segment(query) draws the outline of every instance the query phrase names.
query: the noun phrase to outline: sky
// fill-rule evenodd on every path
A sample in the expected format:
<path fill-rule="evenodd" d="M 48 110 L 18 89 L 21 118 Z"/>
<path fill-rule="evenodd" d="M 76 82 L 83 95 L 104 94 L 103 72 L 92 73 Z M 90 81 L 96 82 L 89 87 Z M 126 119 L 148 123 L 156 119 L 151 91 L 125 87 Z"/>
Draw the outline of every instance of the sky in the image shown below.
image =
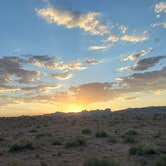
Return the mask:
<path fill-rule="evenodd" d="M 56 112 L 77 112 L 83 110 L 88 110 L 110 108 L 114 111 L 131 107 L 162 106 L 166 105 L 166 49 L 165 45 L 166 41 L 166 1 L 152 0 L 103 0 L 101 1 L 95 0 L 17 0 L 13 1 L 7 0 L 2 0 L 0 7 L 0 101 L 0 116 L 41 115 Z"/>

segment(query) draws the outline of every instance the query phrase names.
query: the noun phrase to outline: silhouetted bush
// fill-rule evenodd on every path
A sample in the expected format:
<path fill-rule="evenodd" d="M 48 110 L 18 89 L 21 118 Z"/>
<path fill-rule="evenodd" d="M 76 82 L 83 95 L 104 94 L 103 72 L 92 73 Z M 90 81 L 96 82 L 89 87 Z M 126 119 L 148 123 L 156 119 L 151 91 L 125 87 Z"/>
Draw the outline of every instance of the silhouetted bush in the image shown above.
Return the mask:
<path fill-rule="evenodd" d="M 85 138 L 81 137 L 77 137 L 73 139 L 72 139 L 65 143 L 65 147 L 68 148 L 77 147 L 82 146 L 86 146 L 87 143 Z"/>
<path fill-rule="evenodd" d="M 95 135 L 97 138 L 108 137 L 108 134 L 104 131 L 98 131 Z"/>
<path fill-rule="evenodd" d="M 139 156 L 144 155 L 152 155 L 157 153 L 155 149 L 154 148 L 144 147 L 143 145 L 139 145 L 135 147 L 131 147 L 129 150 L 129 154 L 132 155 L 141 155 Z"/>
<path fill-rule="evenodd" d="M 52 145 L 62 145 L 62 142 L 58 140 L 54 140 L 52 143 Z"/>
<path fill-rule="evenodd" d="M 82 134 L 88 135 L 92 133 L 90 129 L 86 128 L 84 129 L 82 129 Z"/>
<path fill-rule="evenodd" d="M 114 160 L 102 159 L 100 160 L 95 158 L 93 159 L 89 159 L 84 162 L 84 166 L 119 166 L 119 164 L 115 161 Z"/>
<path fill-rule="evenodd" d="M 33 143 L 28 143 L 24 145 L 15 144 L 13 145 L 9 148 L 9 152 L 15 153 L 13 152 L 19 152 L 25 150 L 33 150 L 34 148 L 32 144 Z"/>
<path fill-rule="evenodd" d="M 124 136 L 124 142 L 127 143 L 136 143 L 137 142 L 134 136 L 130 135 L 126 135 L 128 136 Z"/>
<path fill-rule="evenodd" d="M 129 136 L 133 135 L 132 136 L 138 135 L 138 132 L 134 130 L 129 130 L 124 134 L 127 135 L 131 135 Z"/>
<path fill-rule="evenodd" d="M 166 166 L 166 155 L 161 155 L 160 159 L 159 160 L 156 165 L 157 166 Z"/>

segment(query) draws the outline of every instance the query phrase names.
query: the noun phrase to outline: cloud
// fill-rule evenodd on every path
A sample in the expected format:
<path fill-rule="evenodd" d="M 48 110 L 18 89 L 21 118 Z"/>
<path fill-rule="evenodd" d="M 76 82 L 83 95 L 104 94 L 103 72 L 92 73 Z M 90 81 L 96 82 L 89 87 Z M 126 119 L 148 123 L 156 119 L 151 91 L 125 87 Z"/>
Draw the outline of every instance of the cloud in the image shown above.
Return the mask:
<path fill-rule="evenodd" d="M 89 58 L 85 60 L 85 64 L 92 65 L 94 65 L 99 64 L 103 62 L 102 60 L 99 60 L 95 58 Z"/>
<path fill-rule="evenodd" d="M 120 40 L 128 42 L 137 43 L 137 42 L 141 42 L 145 41 L 149 39 L 149 37 L 147 33 L 147 32 L 142 33 L 144 34 L 138 35 L 125 35 L 120 38 Z"/>
<path fill-rule="evenodd" d="M 150 26 L 154 28 L 157 27 L 161 27 L 166 28 L 166 22 L 162 22 L 160 23 L 155 23 Z"/>
<path fill-rule="evenodd" d="M 71 87 L 70 89 L 73 93 L 73 95 L 75 99 L 75 101 L 85 103 L 101 102 L 105 101 L 109 101 L 114 98 L 120 97 L 123 95 L 132 94 L 130 93 L 154 92 L 160 90 L 166 90 L 166 67 L 164 67 L 160 70 L 147 72 L 141 73 L 135 73 L 128 76 L 123 77 L 117 82 L 113 82 L 99 83 L 99 82 L 83 84 L 79 86 L 75 87 Z"/>
<path fill-rule="evenodd" d="M 70 73 L 67 72 L 63 73 L 57 73 L 51 74 L 51 78 L 52 77 L 58 80 L 67 80 L 73 77 L 74 76 Z"/>
<path fill-rule="evenodd" d="M 13 82 L 13 77 L 15 77 L 15 81 L 17 81 L 19 83 L 28 83 L 36 81 L 40 79 L 40 72 L 38 71 L 34 71 L 23 69 L 23 66 L 21 66 L 25 63 L 24 60 L 18 57 L 14 57 L 10 56 L 12 57 L 4 57 L 0 58 L 0 84 L 6 84 L 11 82 L 12 80 Z"/>
<path fill-rule="evenodd" d="M 130 60 L 133 61 L 137 59 L 142 56 L 144 56 L 152 52 L 154 50 L 151 48 L 146 49 L 148 50 L 142 50 L 139 52 L 135 52 L 126 57 L 121 60 L 126 61 Z"/>
<path fill-rule="evenodd" d="M 159 56 L 155 57 L 152 57 L 143 59 L 137 62 L 137 64 L 132 67 L 132 70 L 141 71 L 146 70 L 154 66 L 158 63 L 163 59 L 166 59 L 166 56 Z"/>
<path fill-rule="evenodd" d="M 82 13 L 70 11 L 65 11 L 57 9 L 57 8 L 50 7 L 48 8 L 38 9 L 37 12 L 37 14 L 45 19 L 50 23 L 54 23 L 58 25 L 62 25 L 69 29 L 72 28 L 78 28 L 82 29 L 87 32 L 88 32 L 93 35 L 104 35 L 106 32 L 107 34 L 107 28 L 104 24 L 100 23 L 99 19 L 98 19 L 101 15 L 100 13 L 92 12 L 86 13 Z"/>
<path fill-rule="evenodd" d="M 87 49 L 91 50 L 96 51 L 101 51 L 105 50 L 109 48 L 109 45 L 92 45 L 94 46 L 91 46 Z"/>
<path fill-rule="evenodd" d="M 115 35 L 110 35 L 107 39 L 107 41 L 115 42 L 119 41 L 119 37 L 118 37 Z"/>
<path fill-rule="evenodd" d="M 120 41 L 124 41 L 133 43 L 142 42 L 149 39 L 149 36 L 147 32 L 145 31 L 143 34 L 139 35 L 124 35 L 120 37 L 119 37 L 116 35 L 110 34 L 112 35 L 108 36 L 107 40 L 106 41 L 116 42 Z M 126 29 L 123 27 L 120 27 L 125 29 L 121 29 L 122 32 L 120 33 L 125 34 L 127 30 L 127 26 Z"/>
<path fill-rule="evenodd" d="M 39 67 L 43 67 L 53 70 L 67 71 L 70 70 L 84 70 L 88 68 L 82 64 L 79 60 L 70 62 L 68 63 L 66 63 L 59 59 L 55 57 L 43 56 L 32 56 L 29 61 L 32 64 Z"/>
<path fill-rule="evenodd" d="M 127 66 L 119 68 L 118 70 L 121 71 L 133 70 L 138 71 L 143 71 L 155 66 L 157 64 L 163 59 L 166 59 L 166 56 L 156 56 L 158 57 L 153 57 L 145 58 L 141 60 L 138 61 L 135 65 L 131 66 Z"/>
<path fill-rule="evenodd" d="M 160 2 L 156 4 L 155 7 L 155 12 L 157 13 L 166 12 L 166 2 Z"/>
<path fill-rule="evenodd" d="M 122 67 L 117 70 L 121 72 L 131 70 L 132 67 L 130 66 L 124 66 L 126 67 Z"/>
<path fill-rule="evenodd" d="M 9 92 L 15 92 L 20 90 L 20 88 L 12 86 L 2 85 L 0 87 L 0 93 Z"/>
<path fill-rule="evenodd" d="M 128 29 L 128 27 L 124 25 L 120 25 L 119 27 L 119 31 L 120 30 L 122 34 L 125 34 Z"/>
<path fill-rule="evenodd" d="M 37 93 L 47 93 L 56 89 L 60 88 L 62 86 L 59 84 L 45 84 L 45 85 L 31 86 L 26 87 L 22 87 L 21 90 L 26 91 L 35 91 Z"/>

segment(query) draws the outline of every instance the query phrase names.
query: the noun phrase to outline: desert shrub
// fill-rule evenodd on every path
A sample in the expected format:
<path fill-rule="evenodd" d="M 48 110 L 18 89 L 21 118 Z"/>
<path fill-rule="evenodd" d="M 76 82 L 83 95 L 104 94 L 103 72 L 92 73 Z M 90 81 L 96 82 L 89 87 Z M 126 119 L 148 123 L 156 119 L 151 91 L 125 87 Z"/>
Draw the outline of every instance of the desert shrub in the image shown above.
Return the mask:
<path fill-rule="evenodd" d="M 144 155 L 152 155 L 157 153 L 155 149 L 153 148 L 145 147 L 141 145 L 137 145 L 139 146 L 131 147 L 129 150 L 129 154 L 132 155 L 141 155 L 139 156 Z"/>
<path fill-rule="evenodd" d="M 90 129 L 86 128 L 84 129 L 82 129 L 81 133 L 82 131 L 82 134 L 88 135 L 92 133 Z"/>
<path fill-rule="evenodd" d="M 53 135 L 50 133 L 40 133 L 36 135 L 36 138 L 39 139 L 43 137 L 51 137 Z"/>
<path fill-rule="evenodd" d="M 134 130 L 129 130 L 124 134 L 127 135 L 131 135 L 129 136 L 133 135 L 132 136 L 138 135 L 138 132 Z"/>
<path fill-rule="evenodd" d="M 25 150 L 33 150 L 34 148 L 32 144 L 33 143 L 28 143 L 23 145 L 19 144 L 21 145 L 17 144 L 13 144 L 9 149 L 9 152 L 15 153 L 13 152 L 19 152 Z"/>
<path fill-rule="evenodd" d="M 166 154 L 166 148 L 164 147 L 162 147 L 157 150 L 162 154 Z"/>
<path fill-rule="evenodd" d="M 114 160 L 102 159 L 100 160 L 95 158 L 93 159 L 89 159 L 84 162 L 84 166 L 119 166 L 119 164 L 115 161 Z"/>
<path fill-rule="evenodd" d="M 62 145 L 62 142 L 59 140 L 54 140 L 52 143 L 52 145 Z"/>
<path fill-rule="evenodd" d="M 28 132 L 32 133 L 36 133 L 38 131 L 34 129 L 33 129 Z"/>
<path fill-rule="evenodd" d="M 5 139 L 4 138 L 0 138 L 0 142 L 3 142 Z"/>
<path fill-rule="evenodd" d="M 100 131 L 96 132 L 95 136 L 98 138 L 107 137 L 108 137 L 108 134 L 104 131 Z"/>
<path fill-rule="evenodd" d="M 161 155 L 160 159 L 159 160 L 156 165 L 157 166 L 166 166 L 166 155 Z"/>
<path fill-rule="evenodd" d="M 130 135 L 126 135 L 125 137 L 124 135 L 124 142 L 127 143 L 136 143 L 137 142 L 134 136 Z"/>
<path fill-rule="evenodd" d="M 85 138 L 81 137 L 77 137 L 75 138 L 74 138 L 66 142 L 65 145 L 66 148 L 78 147 L 81 146 L 86 146 L 87 143 Z"/>

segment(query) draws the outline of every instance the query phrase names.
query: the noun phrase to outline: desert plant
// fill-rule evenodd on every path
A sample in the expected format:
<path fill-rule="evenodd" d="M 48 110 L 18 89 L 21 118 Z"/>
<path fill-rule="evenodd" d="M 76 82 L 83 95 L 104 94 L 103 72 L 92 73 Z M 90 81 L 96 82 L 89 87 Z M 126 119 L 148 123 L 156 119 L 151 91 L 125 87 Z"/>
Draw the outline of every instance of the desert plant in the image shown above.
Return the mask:
<path fill-rule="evenodd" d="M 86 128 L 84 129 L 82 129 L 81 133 L 82 131 L 82 134 L 88 135 L 92 133 L 90 129 Z"/>
<path fill-rule="evenodd" d="M 129 136 L 133 135 L 132 136 L 138 135 L 138 132 L 132 129 L 130 130 L 129 130 L 124 134 L 127 135 L 131 135 Z"/>
<path fill-rule="evenodd" d="M 54 140 L 52 143 L 52 145 L 62 145 L 62 142 L 58 140 Z"/>
<path fill-rule="evenodd" d="M 77 137 L 75 138 L 74 138 L 66 142 L 65 145 L 66 148 L 78 147 L 81 146 L 86 146 L 87 143 L 85 138 L 81 137 Z"/>
<path fill-rule="evenodd" d="M 129 150 L 129 154 L 132 155 L 140 155 L 138 156 L 145 155 L 152 155 L 157 153 L 155 149 L 153 148 L 145 147 L 142 145 L 137 145 L 139 146 L 131 147 Z"/>
<path fill-rule="evenodd" d="M 99 160 L 101 159 L 92 158 L 94 159 L 89 159 L 84 162 L 84 166 L 119 166 L 119 165 L 116 161 L 112 160 L 104 159 Z"/>
<path fill-rule="evenodd" d="M 126 135 L 125 137 L 124 135 L 124 142 L 127 143 L 136 143 L 137 142 L 134 136 L 130 135 Z"/>
<path fill-rule="evenodd" d="M 33 150 L 34 148 L 32 144 L 33 143 L 28 143 L 23 145 L 19 144 L 21 145 L 17 144 L 13 144 L 9 149 L 9 152 L 15 153 L 13 152 L 19 152 L 25 150 Z"/>
<path fill-rule="evenodd" d="M 96 132 L 95 136 L 98 138 L 107 137 L 108 137 L 108 134 L 104 131 L 100 131 Z"/>
<path fill-rule="evenodd" d="M 159 160 L 156 165 L 157 166 L 166 166 L 166 155 L 161 155 Z"/>

